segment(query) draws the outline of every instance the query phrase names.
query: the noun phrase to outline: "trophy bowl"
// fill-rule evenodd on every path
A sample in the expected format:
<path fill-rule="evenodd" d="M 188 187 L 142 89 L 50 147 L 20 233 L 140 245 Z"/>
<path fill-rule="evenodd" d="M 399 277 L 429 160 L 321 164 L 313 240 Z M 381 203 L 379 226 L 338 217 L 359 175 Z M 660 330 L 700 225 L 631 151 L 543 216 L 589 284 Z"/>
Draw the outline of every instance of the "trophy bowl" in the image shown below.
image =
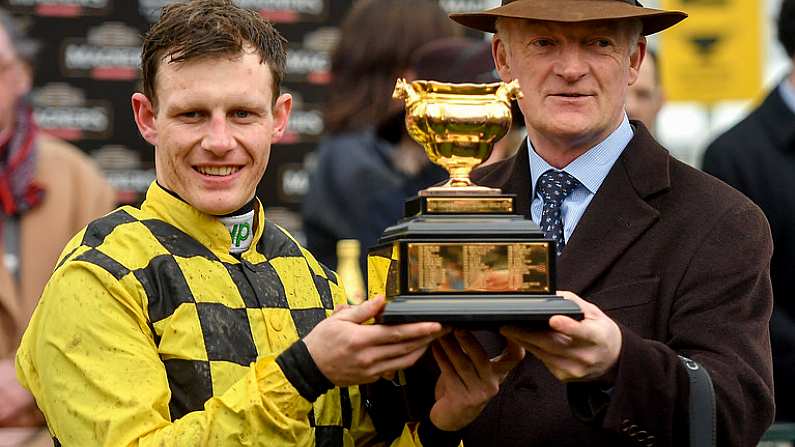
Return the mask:
<path fill-rule="evenodd" d="M 500 194 L 499 190 L 475 185 L 469 178 L 471 170 L 489 157 L 495 143 L 507 133 L 511 124 L 511 100 L 522 97 L 517 80 L 510 83 L 472 84 L 455 84 L 421 80 L 409 83 L 404 79 L 398 79 L 393 96 L 406 102 L 406 127 L 409 135 L 423 147 L 431 161 L 441 166 L 449 172 L 451 178 L 442 186 L 423 190 L 420 195 Z"/>

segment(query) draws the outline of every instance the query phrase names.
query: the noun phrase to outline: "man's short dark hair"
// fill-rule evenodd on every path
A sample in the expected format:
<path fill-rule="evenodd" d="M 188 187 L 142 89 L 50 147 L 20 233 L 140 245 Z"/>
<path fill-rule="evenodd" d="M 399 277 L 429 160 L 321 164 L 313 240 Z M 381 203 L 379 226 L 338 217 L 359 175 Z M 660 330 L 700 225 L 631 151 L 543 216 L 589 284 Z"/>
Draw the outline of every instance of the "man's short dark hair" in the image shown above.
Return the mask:
<path fill-rule="evenodd" d="M 795 0 L 783 0 L 782 2 L 778 20 L 778 37 L 788 56 L 793 57 L 795 54 Z"/>
<path fill-rule="evenodd" d="M 201 58 L 220 57 L 234 57 L 240 55 L 246 46 L 251 46 L 260 57 L 261 62 L 269 65 L 273 79 L 273 101 L 279 96 L 279 86 L 284 76 L 286 61 L 286 41 L 271 24 L 257 13 L 237 6 L 230 0 L 195 0 L 175 3 L 163 7 L 159 21 L 155 23 L 144 37 L 141 62 L 144 94 L 156 105 L 155 87 L 157 72 L 161 62 L 178 63 Z"/>

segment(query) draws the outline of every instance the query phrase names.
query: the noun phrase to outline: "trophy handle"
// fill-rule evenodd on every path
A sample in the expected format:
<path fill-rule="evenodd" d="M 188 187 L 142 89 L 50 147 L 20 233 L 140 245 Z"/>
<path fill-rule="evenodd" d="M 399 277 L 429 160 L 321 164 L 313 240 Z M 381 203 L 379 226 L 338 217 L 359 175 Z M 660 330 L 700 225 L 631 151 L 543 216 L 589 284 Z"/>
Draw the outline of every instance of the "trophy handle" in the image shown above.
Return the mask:
<path fill-rule="evenodd" d="M 495 94 L 499 99 L 507 103 L 509 103 L 511 100 L 523 98 L 523 95 L 518 79 L 514 79 L 514 80 L 507 84 L 503 83 L 498 89 Z"/>
<path fill-rule="evenodd" d="M 420 95 L 416 92 L 413 86 L 403 78 L 398 78 L 393 94 L 393 99 L 401 99 L 405 100 L 407 104 L 412 103 L 420 99 Z"/>

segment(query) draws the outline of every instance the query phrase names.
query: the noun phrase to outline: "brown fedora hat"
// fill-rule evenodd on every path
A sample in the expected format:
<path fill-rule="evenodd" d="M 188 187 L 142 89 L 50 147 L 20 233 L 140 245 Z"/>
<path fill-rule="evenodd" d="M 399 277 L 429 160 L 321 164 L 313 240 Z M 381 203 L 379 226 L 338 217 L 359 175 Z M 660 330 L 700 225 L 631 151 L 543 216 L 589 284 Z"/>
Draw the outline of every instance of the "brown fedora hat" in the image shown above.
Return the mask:
<path fill-rule="evenodd" d="M 643 7 L 637 0 L 502 0 L 502 5 L 494 9 L 473 13 L 459 13 L 450 15 L 451 19 L 465 26 L 487 32 L 496 33 L 495 22 L 498 17 L 560 22 L 583 22 L 601 20 L 610 20 L 636 18 L 641 20 L 643 24 L 643 35 L 648 35 L 661 31 L 674 25 L 687 17 L 686 13 L 678 11 L 667 11 Z"/>

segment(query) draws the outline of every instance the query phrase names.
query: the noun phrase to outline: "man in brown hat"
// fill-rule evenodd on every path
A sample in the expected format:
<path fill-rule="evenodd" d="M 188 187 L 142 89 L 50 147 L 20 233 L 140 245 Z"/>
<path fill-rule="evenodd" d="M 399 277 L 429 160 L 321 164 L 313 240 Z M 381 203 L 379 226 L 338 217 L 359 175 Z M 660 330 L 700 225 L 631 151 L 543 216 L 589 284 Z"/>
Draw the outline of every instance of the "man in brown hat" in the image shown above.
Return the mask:
<path fill-rule="evenodd" d="M 518 79 L 525 97 L 519 101 L 527 126 L 528 140 L 514 157 L 480 169 L 474 180 L 518 195 L 518 208 L 538 222 L 545 234 L 558 242 L 557 278 L 561 293 L 581 306 L 586 318 L 579 322 L 559 315 L 550 319 L 548 331 L 535 333 L 519 328 L 502 328 L 503 335 L 522 344 L 534 356 L 528 356 L 501 388 L 500 393 L 465 433 L 465 445 L 536 446 L 688 446 L 688 373 L 678 355 L 693 359 L 710 373 L 716 396 L 717 446 L 755 446 L 774 416 L 768 322 L 773 302 L 768 268 L 772 250 L 768 224 L 758 207 L 724 184 L 673 159 L 640 122 L 628 120 L 624 107 L 628 87 L 635 82 L 646 51 L 646 36 L 667 28 L 686 18 L 685 13 L 645 8 L 633 0 L 503 0 L 502 6 L 485 12 L 451 15 L 455 21 L 481 31 L 496 32 L 491 49 L 502 80 Z"/>

